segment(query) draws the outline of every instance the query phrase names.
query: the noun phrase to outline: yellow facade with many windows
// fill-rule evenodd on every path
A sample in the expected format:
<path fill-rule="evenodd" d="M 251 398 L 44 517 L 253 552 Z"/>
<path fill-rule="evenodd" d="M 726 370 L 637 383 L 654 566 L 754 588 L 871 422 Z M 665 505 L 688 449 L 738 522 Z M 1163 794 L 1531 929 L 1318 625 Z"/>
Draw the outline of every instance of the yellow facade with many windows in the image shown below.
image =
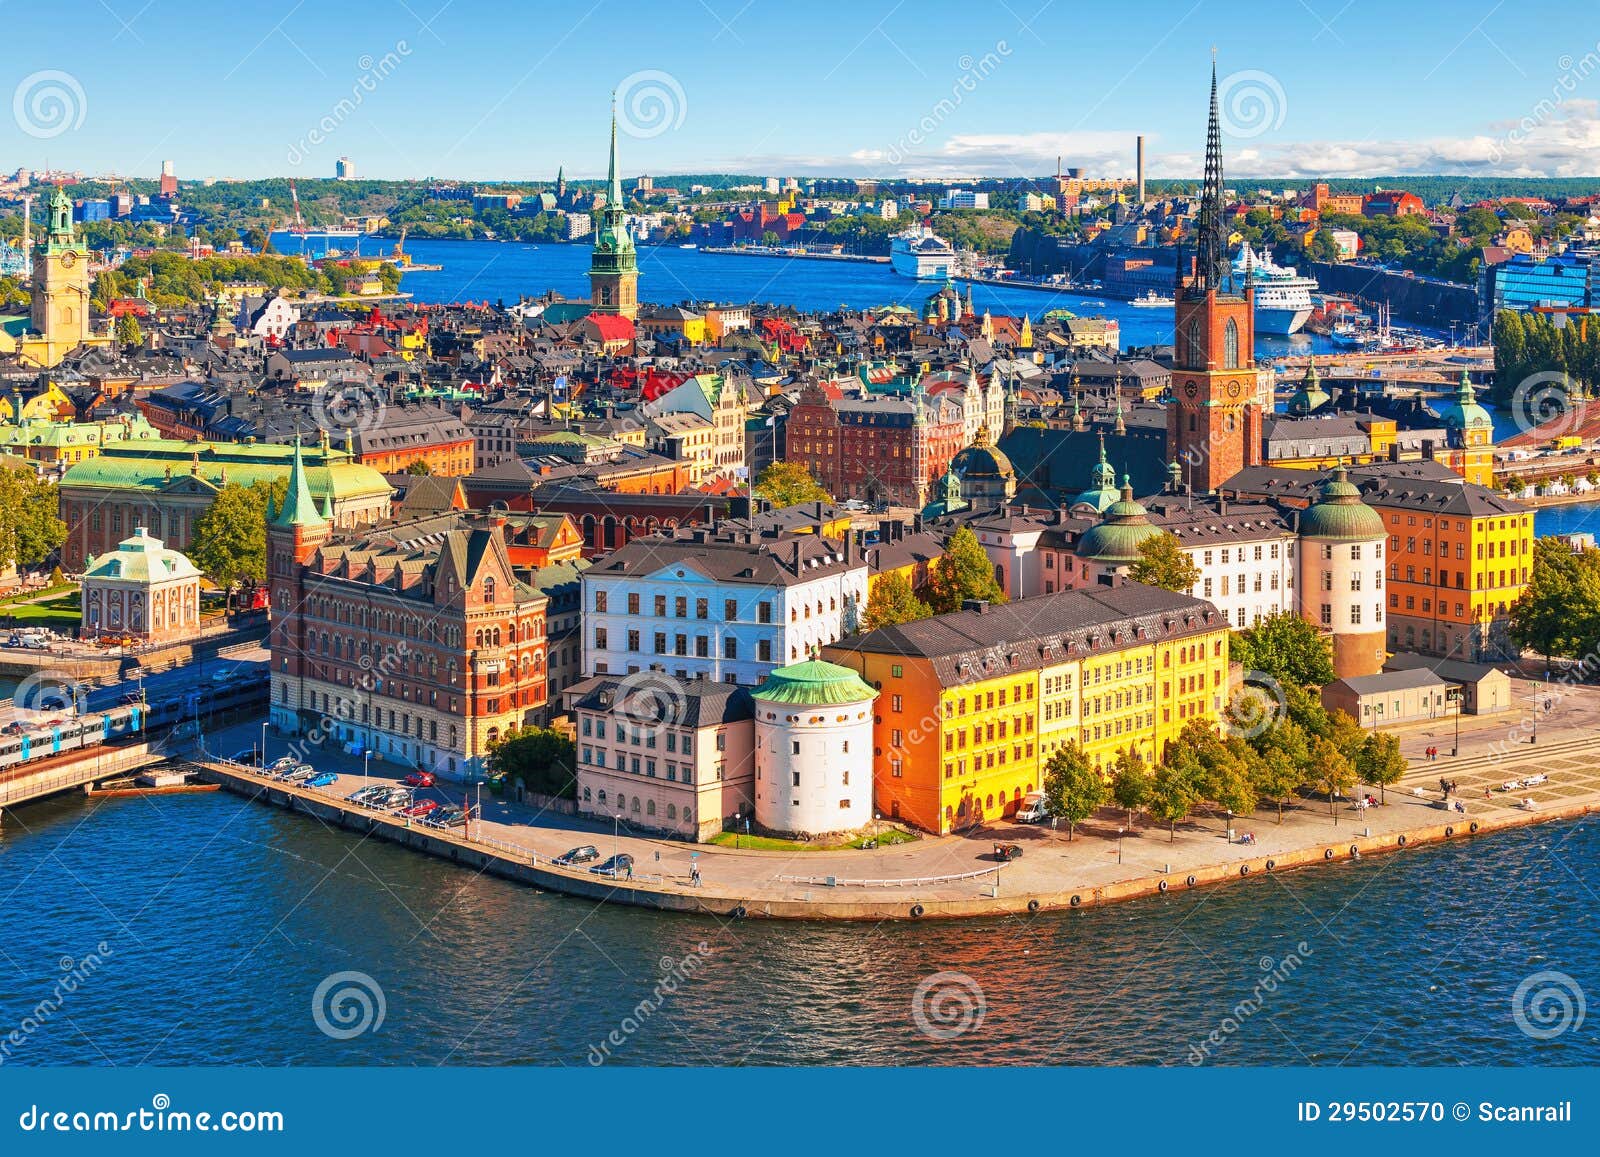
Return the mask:
<path fill-rule="evenodd" d="M 826 660 L 854 669 L 882 692 L 875 708 L 875 801 L 880 813 L 941 834 L 1011 814 L 1026 794 L 1040 788 L 1049 757 L 1070 742 L 1077 742 L 1102 772 L 1126 749 L 1153 763 L 1191 718 L 1219 718 L 1227 695 L 1227 623 L 1209 602 L 1130 583 L 1118 588 L 1074 591 L 945 615 L 846 639 L 823 650 Z"/>

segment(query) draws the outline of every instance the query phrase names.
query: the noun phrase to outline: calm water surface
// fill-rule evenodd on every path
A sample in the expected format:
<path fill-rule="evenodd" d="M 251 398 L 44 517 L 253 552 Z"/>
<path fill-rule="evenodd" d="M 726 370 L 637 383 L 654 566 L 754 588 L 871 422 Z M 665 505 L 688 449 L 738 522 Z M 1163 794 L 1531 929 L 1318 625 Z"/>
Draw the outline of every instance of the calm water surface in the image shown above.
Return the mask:
<path fill-rule="evenodd" d="M 144 800 L 47 802 L 7 817 L 0 852 L 8 930 L 0 959 L 0 1029 L 22 1024 L 61 976 L 60 964 L 107 947 L 91 976 L 6 1059 L 21 1064 L 588 1064 L 612 1030 L 611 1064 L 1190 1063 L 1193 1047 L 1220 1028 L 1213 1064 L 1600 1064 L 1595 1024 L 1540 1042 L 1518 1029 L 1511 998 L 1525 977 L 1556 970 L 1590 993 L 1600 992 L 1600 937 L 1594 914 L 1600 845 L 1594 824 L 1552 825 L 1488 839 L 1091 911 L 981 922 L 862 925 L 741 922 L 663 915 L 537 893 L 222 794 Z M 384 994 L 383 1024 L 345 1041 L 318 1029 L 313 996 L 328 976 L 361 972 Z M 1226 1022 L 1270 973 L 1277 977 L 1255 1014 Z M 685 978 L 657 1009 L 639 1015 L 665 975 Z"/>

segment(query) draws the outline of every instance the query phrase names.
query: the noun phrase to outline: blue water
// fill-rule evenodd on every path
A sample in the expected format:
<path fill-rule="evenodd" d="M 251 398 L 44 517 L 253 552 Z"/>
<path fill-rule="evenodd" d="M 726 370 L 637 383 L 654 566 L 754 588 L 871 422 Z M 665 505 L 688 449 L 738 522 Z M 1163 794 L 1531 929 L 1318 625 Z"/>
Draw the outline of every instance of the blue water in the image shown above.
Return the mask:
<path fill-rule="evenodd" d="M 897 303 L 918 309 L 939 284 L 901 278 L 885 264 L 727 255 L 667 246 L 639 249 L 639 297 L 649 303 L 675 303 L 685 301 L 786 304 L 803 310 L 861 309 Z M 401 288 L 422 302 L 480 301 L 513 303 L 521 296 L 536 296 L 553 289 L 570 298 L 588 299 L 588 245 L 408 240 L 405 248 L 418 262 L 442 264 L 442 271 L 405 273 Z M 976 285 L 972 287 L 976 312 L 1040 317 L 1046 310 L 1065 309 L 1081 316 L 1108 316 L 1120 320 L 1123 347 L 1172 342 L 1172 310 L 1137 308 L 1118 300 L 1085 295 Z M 1291 338 L 1258 338 L 1258 357 L 1331 352 L 1334 347 L 1323 338 L 1305 333 Z M 362 253 L 376 258 L 393 247 L 390 240 L 364 239 Z M 299 252 L 299 238 L 279 233 L 273 243 L 286 253 Z M 321 242 L 312 241 L 309 253 L 321 254 Z"/>
<path fill-rule="evenodd" d="M 7 928 L 0 964 L 0 1031 L 24 1024 L 69 964 L 100 954 L 85 981 L 4 1056 L 9 1064 L 586 1064 L 614 1029 L 610 1064 L 1187 1064 L 1215 1029 L 1208 1064 L 1576 1065 L 1600 1063 L 1595 1023 L 1540 1042 L 1517 1027 L 1511 998 L 1526 977 L 1558 971 L 1591 993 L 1600 992 L 1600 935 L 1593 901 L 1600 883 L 1600 831 L 1593 822 L 1562 824 L 1090 911 L 965 923 L 818 925 L 669 916 L 541 894 L 223 794 L 98 802 L 54 801 L 7 815 L 0 850 Z M 382 992 L 383 1024 L 345 1041 L 317 1029 L 312 1001 L 319 984 L 338 973 L 362 973 L 368 993 Z M 925 1036 L 912 1013 L 918 987 L 949 997 L 940 1007 L 969 1030 L 950 1042 Z M 629 1032 L 626 1025 L 673 963 L 690 978 Z M 1230 1031 L 1227 1019 L 1272 972 L 1282 977 Z"/>

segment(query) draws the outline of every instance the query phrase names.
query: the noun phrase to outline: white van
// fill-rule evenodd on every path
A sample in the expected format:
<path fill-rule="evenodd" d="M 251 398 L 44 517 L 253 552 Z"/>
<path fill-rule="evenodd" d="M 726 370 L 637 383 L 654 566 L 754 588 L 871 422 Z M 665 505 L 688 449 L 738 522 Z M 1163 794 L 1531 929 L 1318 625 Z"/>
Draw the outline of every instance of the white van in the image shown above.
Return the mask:
<path fill-rule="evenodd" d="M 1022 800 L 1014 817 L 1017 822 L 1028 823 L 1040 823 L 1045 821 L 1049 816 L 1048 806 L 1043 792 L 1029 792 Z"/>

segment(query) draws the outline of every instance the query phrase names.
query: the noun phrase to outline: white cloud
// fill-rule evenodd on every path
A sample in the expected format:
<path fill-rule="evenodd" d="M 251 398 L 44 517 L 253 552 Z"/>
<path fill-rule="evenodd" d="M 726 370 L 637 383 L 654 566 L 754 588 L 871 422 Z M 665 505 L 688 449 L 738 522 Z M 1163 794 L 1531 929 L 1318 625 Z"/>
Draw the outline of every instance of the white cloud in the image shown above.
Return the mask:
<path fill-rule="evenodd" d="M 1450 173 L 1515 176 L 1600 176 L 1600 101 L 1569 100 L 1488 125 L 1475 135 L 1414 140 L 1353 140 L 1277 141 L 1265 136 L 1243 141 L 1224 138 L 1225 166 L 1230 177 L 1342 177 Z M 721 162 L 731 168 L 882 177 L 897 176 L 948 179 L 978 175 L 1032 177 L 1054 172 L 1057 158 L 1091 176 L 1133 176 L 1135 133 L 1095 131 L 1091 132 L 953 133 L 941 141 L 916 148 L 897 142 L 862 147 L 841 156 L 776 156 Z M 1203 155 L 1197 150 L 1161 152 L 1156 137 L 1146 136 L 1147 176 L 1194 178 L 1202 169 Z"/>

